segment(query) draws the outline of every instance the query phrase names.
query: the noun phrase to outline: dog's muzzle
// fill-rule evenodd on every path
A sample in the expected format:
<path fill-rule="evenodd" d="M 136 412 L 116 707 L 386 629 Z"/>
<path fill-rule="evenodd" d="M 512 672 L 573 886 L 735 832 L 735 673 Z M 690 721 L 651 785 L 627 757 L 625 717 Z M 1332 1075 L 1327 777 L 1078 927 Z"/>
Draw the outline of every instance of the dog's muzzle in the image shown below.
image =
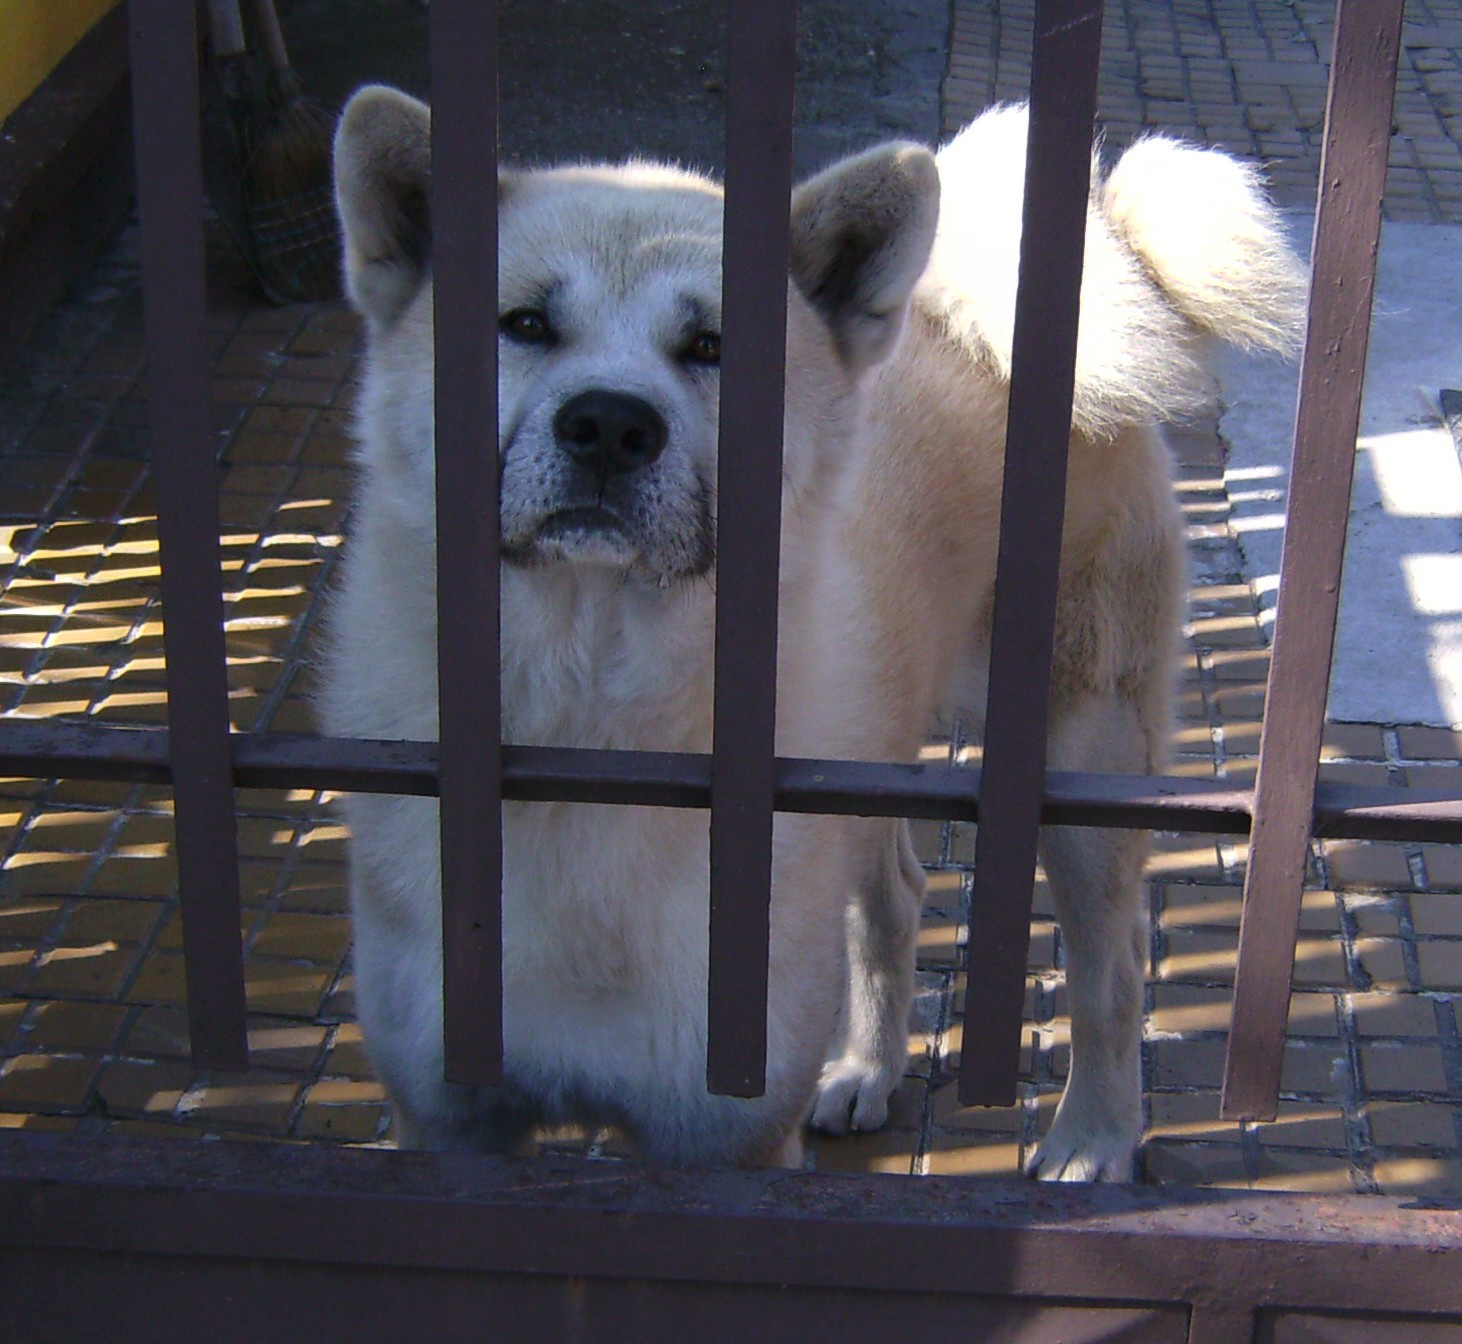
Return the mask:
<path fill-rule="evenodd" d="M 674 447 L 671 418 L 651 401 L 630 391 L 601 385 L 580 389 L 526 422 L 529 428 L 509 441 L 504 454 L 502 485 L 502 538 L 504 559 L 519 565 L 559 562 L 609 565 L 660 581 L 660 585 L 706 573 L 714 561 L 713 489 L 690 453 Z"/>

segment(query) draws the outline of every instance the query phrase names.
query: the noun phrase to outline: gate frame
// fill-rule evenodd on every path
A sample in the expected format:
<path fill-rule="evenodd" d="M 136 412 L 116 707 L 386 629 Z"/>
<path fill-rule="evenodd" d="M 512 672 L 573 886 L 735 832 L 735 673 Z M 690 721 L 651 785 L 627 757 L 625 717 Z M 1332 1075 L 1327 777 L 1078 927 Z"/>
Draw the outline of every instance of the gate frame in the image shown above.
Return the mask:
<path fill-rule="evenodd" d="M 676 1172 L 625 1164 L 7 1134 L 0 1139 L 0 1264 L 0 1307 L 28 1339 L 68 1338 L 99 1319 L 141 1335 L 209 1313 L 210 1333 L 243 1340 L 322 1289 L 368 1335 L 421 1329 L 420 1276 L 451 1286 L 436 1317 L 444 1331 L 474 1329 L 488 1310 L 545 1338 L 637 1338 L 647 1325 L 692 1322 L 724 1285 L 739 1285 L 743 1309 L 701 1332 L 743 1339 L 753 1318 L 773 1333 L 829 1304 L 797 1293 L 838 1290 L 931 1321 L 956 1298 L 977 1319 L 1009 1325 L 992 1301 L 1073 1312 L 1105 1331 L 1110 1306 L 1172 1308 L 1132 1327 L 1199 1344 L 1312 1338 L 1280 1319 L 1288 1313 L 1461 1327 L 1462 1219 L 1394 1199 L 1035 1185 L 939 1178 Z M 495 848 L 474 839 L 502 797 L 709 807 L 730 863 L 713 861 L 710 1075 L 718 1092 L 759 1088 L 765 1019 L 734 1013 L 725 971 L 765 948 L 767 851 L 771 809 L 976 820 L 984 782 L 1021 833 L 1003 852 L 982 853 L 977 872 L 1032 872 L 1036 826 L 1055 822 L 1245 833 L 1272 806 L 1223 782 L 1043 773 L 1043 718 L 1023 712 L 984 770 L 775 759 L 763 681 L 775 638 L 775 574 L 765 542 L 734 559 L 756 627 L 716 720 L 755 730 L 718 733 L 713 757 L 508 747 L 482 761 L 426 745 L 227 733 L 215 519 L 195 504 L 216 490 L 207 419 L 195 39 L 191 0 L 129 0 L 141 198 L 143 230 L 171 711 L 170 732 L 39 722 L 0 724 L 0 771 L 173 784 L 195 1065 L 235 1069 L 246 1063 L 232 788 L 283 784 L 443 796 L 447 923 L 473 937 L 449 941 L 447 1015 L 453 1077 L 491 1079 L 501 1051 L 452 1027 L 500 992 Z M 1277 682 L 1293 732 L 1263 736 L 1257 796 L 1289 804 L 1271 858 L 1281 872 L 1316 834 L 1462 842 L 1462 798 L 1315 783 L 1333 617 L 1338 577 L 1375 255 L 1401 0 L 1340 0 L 1292 498 L 1325 519 L 1326 553 L 1286 548 L 1274 650 L 1305 650 Z M 785 203 L 791 153 L 784 108 L 772 117 L 779 134 L 747 134 L 790 78 L 793 4 L 740 0 L 732 8 L 727 293 L 760 295 L 744 331 L 771 321 L 786 235 L 756 222 Z M 1031 163 L 1023 273 L 1040 278 L 1068 249 L 1086 197 L 1069 189 L 1072 153 L 1086 163 L 1102 0 L 1038 0 L 1031 139 L 1061 151 Z M 494 160 L 494 4 L 435 0 L 432 32 L 438 99 L 439 226 L 463 238 L 493 226 L 494 193 L 459 186 Z M 449 315 L 461 359 L 438 361 L 438 402 L 461 412 L 439 426 L 442 550 L 481 541 L 481 500 L 496 500 L 495 463 L 470 467 L 471 428 L 495 420 L 494 268 L 465 248 L 441 248 L 463 270 L 449 290 L 472 299 Z M 1299 876 L 1246 890 L 1243 950 L 1224 1106 L 1249 1119 L 1273 1112 L 1268 1065 L 1283 1036 Z M 496 741 L 495 715 L 469 721 L 461 688 L 497 662 L 468 653 L 442 670 L 444 742 Z M 723 436 L 778 434 L 782 409 L 763 368 L 729 358 L 722 378 L 741 387 L 749 421 L 723 416 Z M 442 619 L 496 642 L 496 564 L 477 563 L 474 583 L 443 592 Z M 1041 373 L 1074 353 L 1076 310 L 1068 304 L 1016 368 L 1011 404 L 1042 395 Z M 1055 580 L 996 624 L 994 661 L 1050 635 Z M 1001 564 L 996 611 L 1024 567 L 1054 568 L 1059 526 L 1024 529 L 1039 547 Z M 1007 897 L 998 943 L 1004 963 L 1023 947 L 1029 911 Z M 962 1096 L 999 1102 L 1011 1077 L 969 1065 Z M 1020 1003 L 1004 989 L 988 1005 L 1000 1041 L 1017 1039 Z M 768 511 L 766 481 L 743 493 L 726 490 L 722 513 Z M 1009 472 L 1006 506 L 1061 516 L 1058 496 L 1023 497 Z M 1044 699 L 1039 677 L 1003 678 L 1015 695 Z M 843 1332 L 856 1339 L 887 1332 L 871 1316 Z M 768 452 L 760 474 L 775 482 L 780 456 Z M 769 34 L 778 59 L 755 61 Z M 289 1297 L 248 1298 L 262 1284 Z M 738 68 L 766 78 L 739 85 Z"/>
<path fill-rule="evenodd" d="M 698 1172 L 555 1156 L 522 1159 L 263 1144 L 204 1144 L 17 1134 L 0 1145 L 0 1319 L 15 1322 L 6 1339 L 73 1341 L 104 1319 L 119 1340 L 161 1337 L 173 1322 L 203 1322 L 220 1343 L 313 1337 L 321 1302 L 333 1327 L 359 1327 L 363 1338 L 422 1338 L 426 1302 L 434 1339 L 480 1338 L 483 1321 L 497 1322 L 505 1339 L 641 1341 L 647 1329 L 692 1323 L 705 1340 L 803 1339 L 798 1292 L 814 1293 L 808 1311 L 827 1313 L 830 1293 L 849 1295 L 858 1319 L 839 1326 L 839 1339 L 884 1344 L 892 1309 L 911 1337 L 922 1323 L 1042 1326 L 1041 1311 L 1060 1311 L 1060 1334 L 1019 1334 L 1021 1341 L 1123 1338 L 1213 1344 L 1276 1340 L 1277 1316 L 1320 1317 L 1367 1333 L 1288 1339 L 1417 1339 L 1416 1328 L 1462 1329 L 1462 1218 L 1455 1212 L 1373 1195 L 1333 1196 L 826 1173 Z M 1164 1308 L 1164 1313 L 1116 1320 L 1139 1333 L 1107 1334 L 1115 1309 Z M 1385 1322 L 1414 1333 L 1380 1335 Z"/>

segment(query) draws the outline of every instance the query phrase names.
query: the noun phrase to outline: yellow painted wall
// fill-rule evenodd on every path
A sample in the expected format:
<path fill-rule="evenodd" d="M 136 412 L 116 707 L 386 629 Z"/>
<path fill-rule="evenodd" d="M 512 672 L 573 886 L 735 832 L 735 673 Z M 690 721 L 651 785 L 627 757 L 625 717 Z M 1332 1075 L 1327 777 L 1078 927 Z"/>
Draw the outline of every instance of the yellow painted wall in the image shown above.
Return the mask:
<path fill-rule="evenodd" d="M 118 0 L 0 0 L 0 122 L 28 97 L 99 18 L 115 6 Z"/>

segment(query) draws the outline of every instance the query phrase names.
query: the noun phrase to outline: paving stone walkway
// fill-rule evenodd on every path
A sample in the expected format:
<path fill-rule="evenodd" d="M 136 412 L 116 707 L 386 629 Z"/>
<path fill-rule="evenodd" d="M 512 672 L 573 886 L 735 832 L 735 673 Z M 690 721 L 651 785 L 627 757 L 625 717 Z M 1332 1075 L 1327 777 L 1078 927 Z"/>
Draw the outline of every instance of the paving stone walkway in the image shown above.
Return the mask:
<path fill-rule="evenodd" d="M 0 1126 L 350 1143 L 387 1143 L 385 1108 L 353 1019 L 341 827 L 320 793 L 242 790 L 239 797 L 252 1072 L 239 1076 L 195 1071 L 188 1062 L 169 795 L 155 788 L 59 781 L 0 780 Z M 1327 843 L 1315 846 L 1294 983 L 1279 1120 L 1240 1127 L 1218 1120 L 1218 1093 L 1234 966 L 1244 845 L 1229 838 L 1159 835 L 1151 868 L 1152 937 L 1144 1066 L 1150 1126 L 1144 1168 L 1149 1181 L 1457 1196 L 1462 1190 L 1462 849 Z M 135 246 L 124 237 L 75 301 L 57 314 L 21 363 L 0 375 L 0 712 L 157 725 L 165 707 Z M 347 523 L 347 429 L 360 341 L 356 322 L 339 304 L 266 308 L 218 248 L 211 319 L 232 715 L 237 728 L 307 729 L 308 646 Z M 1013 1174 L 1049 1122 L 1069 1060 L 1063 943 L 1043 888 L 1035 905 L 1019 1105 L 1004 1111 L 961 1109 L 954 1096 L 967 958 L 961 928 L 971 883 L 971 828 L 927 825 L 916 837 L 930 877 L 909 1072 L 886 1131 L 859 1139 L 816 1143 L 810 1160 L 822 1168 Z M 1322 5 L 1111 2 L 1102 110 L 1114 137 L 1161 124 L 1271 159 L 1282 196 L 1311 181 Z M 1178 773 L 1252 779 L 1268 654 L 1229 518 L 1221 441 L 1210 423 L 1174 434 L 1192 560 L 1193 606 L 1175 750 Z M 1417 5 L 1406 59 L 1431 121 L 1405 96 L 1398 150 L 1416 173 L 1396 180 L 1387 210 L 1434 219 L 1455 218 L 1458 120 L 1442 110 L 1461 76 L 1462 4 Z M 1028 5 L 956 2 L 945 118 L 951 127 L 991 98 L 1019 95 Z M 1326 775 L 1416 785 L 1455 780 L 1462 743 L 1454 733 L 1393 724 L 1333 724 L 1326 734 Z M 615 1136 L 556 1133 L 545 1145 L 614 1153 Z M 930 759 L 973 759 L 956 725 L 927 749 Z"/>
<path fill-rule="evenodd" d="M 1335 5 L 1324 0 L 1107 0 L 1098 112 L 1112 144 L 1124 144 L 1143 131 L 1157 130 L 1192 138 L 1264 162 L 1279 203 L 1313 207 Z M 1386 204 L 1390 219 L 1462 222 L 1462 4 L 1457 0 L 1409 0 L 1406 6 Z M 1023 98 L 1029 69 L 1033 6 L 1030 1 L 954 0 L 950 66 L 945 88 L 945 131 L 951 133 L 991 102 Z"/>

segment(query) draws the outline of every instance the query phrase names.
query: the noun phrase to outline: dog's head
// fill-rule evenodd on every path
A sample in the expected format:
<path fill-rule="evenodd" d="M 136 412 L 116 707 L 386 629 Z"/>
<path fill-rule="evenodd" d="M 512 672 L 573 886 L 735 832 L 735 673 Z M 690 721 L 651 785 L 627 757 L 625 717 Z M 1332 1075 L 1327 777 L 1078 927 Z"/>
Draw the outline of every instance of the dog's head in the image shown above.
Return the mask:
<path fill-rule="evenodd" d="M 505 560 L 518 566 L 608 566 L 634 581 L 660 587 L 707 572 L 714 563 L 716 444 L 719 386 L 722 195 L 704 178 L 661 165 L 631 164 L 506 173 L 500 179 L 499 345 L 502 545 Z M 916 146 L 890 144 L 845 161 L 799 188 L 793 201 L 786 463 L 789 496 L 807 485 L 847 431 L 857 382 L 894 344 L 933 239 L 939 186 L 932 156 Z M 389 474 L 407 512 L 428 519 L 432 475 L 430 117 L 427 107 L 391 89 L 369 88 L 356 95 L 343 114 L 336 144 L 337 195 L 344 228 L 348 293 L 369 324 L 371 370 L 366 393 L 382 442 L 364 445 L 369 468 Z"/>

